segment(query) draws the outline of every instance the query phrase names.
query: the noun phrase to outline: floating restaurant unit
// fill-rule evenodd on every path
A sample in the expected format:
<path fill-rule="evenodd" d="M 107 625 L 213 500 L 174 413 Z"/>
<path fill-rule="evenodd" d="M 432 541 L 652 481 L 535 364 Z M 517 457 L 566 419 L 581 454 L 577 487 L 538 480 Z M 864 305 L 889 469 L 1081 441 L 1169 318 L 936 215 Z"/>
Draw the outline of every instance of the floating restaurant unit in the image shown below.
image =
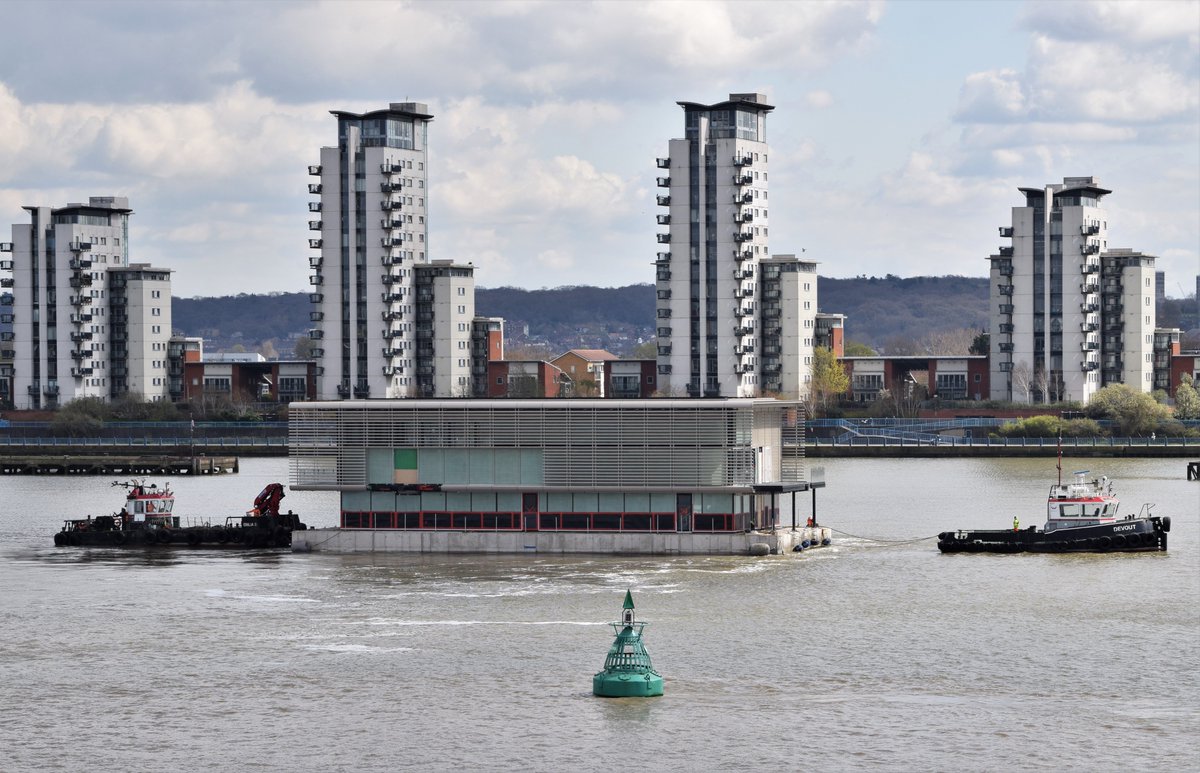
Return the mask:
<path fill-rule="evenodd" d="M 797 492 L 814 491 L 822 482 L 806 480 L 803 455 L 803 410 L 799 403 L 765 399 L 567 400 L 389 400 L 298 403 L 291 405 L 289 420 L 290 473 L 293 490 L 340 490 L 340 528 L 310 530 L 293 547 L 299 550 L 431 552 L 506 552 L 687 554 L 737 554 L 789 552 L 805 532 L 795 530 Z M 791 495 L 791 530 L 780 521 L 780 497 Z"/>

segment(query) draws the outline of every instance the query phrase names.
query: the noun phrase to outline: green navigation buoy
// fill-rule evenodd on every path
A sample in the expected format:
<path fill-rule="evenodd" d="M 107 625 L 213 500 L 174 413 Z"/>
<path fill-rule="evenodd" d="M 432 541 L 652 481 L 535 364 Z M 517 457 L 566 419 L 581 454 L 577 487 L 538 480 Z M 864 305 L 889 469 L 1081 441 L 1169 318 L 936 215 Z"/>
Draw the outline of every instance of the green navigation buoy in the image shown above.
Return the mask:
<path fill-rule="evenodd" d="M 642 641 L 642 632 L 647 623 L 635 621 L 634 608 L 631 592 L 627 590 L 623 606 L 622 621 L 612 623 L 616 637 L 605 659 L 604 669 L 593 677 L 593 694 L 602 697 L 650 697 L 663 695 L 664 683 L 663 677 L 653 669 L 651 661 Z"/>

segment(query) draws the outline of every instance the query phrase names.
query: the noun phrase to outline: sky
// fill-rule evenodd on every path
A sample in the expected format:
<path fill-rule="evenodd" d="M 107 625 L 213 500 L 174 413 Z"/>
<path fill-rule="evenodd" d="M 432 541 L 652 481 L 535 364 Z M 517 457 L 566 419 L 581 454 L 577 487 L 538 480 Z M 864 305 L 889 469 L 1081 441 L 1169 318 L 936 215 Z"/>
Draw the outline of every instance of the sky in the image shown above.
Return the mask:
<path fill-rule="evenodd" d="M 948 2 L 538 2 L 527 0 L 480 2 L 17 2 L 0 6 L 7 33 L 0 59 L 0 219 L 27 223 L 23 205 L 60 206 L 100 194 L 130 197 L 132 260 L 173 268 L 173 294 L 186 297 L 308 290 L 308 168 L 337 137 L 332 110 L 369 111 L 402 101 L 425 102 L 435 117 L 430 129 L 429 258 L 472 262 L 478 287 L 616 286 L 654 281 L 656 161 L 684 131 L 680 101 L 717 103 L 736 91 L 765 93 L 775 108 L 766 121 L 771 153 L 771 252 L 816 259 L 823 277 L 946 275 L 984 276 L 1024 188 L 1090 175 L 1114 192 L 1105 199 L 1110 244 L 1156 255 L 1170 297 L 1192 294 L 1200 267 L 1200 2 Z"/>

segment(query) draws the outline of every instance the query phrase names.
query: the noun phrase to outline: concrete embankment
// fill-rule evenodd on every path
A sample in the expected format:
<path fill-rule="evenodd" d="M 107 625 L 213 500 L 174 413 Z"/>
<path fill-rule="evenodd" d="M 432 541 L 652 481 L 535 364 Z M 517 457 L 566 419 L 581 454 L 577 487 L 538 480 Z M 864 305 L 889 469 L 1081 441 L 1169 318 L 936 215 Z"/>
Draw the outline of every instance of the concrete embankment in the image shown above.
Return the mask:
<path fill-rule="evenodd" d="M 933 445 L 902 444 L 878 445 L 825 445 L 810 444 L 805 447 L 805 456 L 810 459 L 821 458 L 911 458 L 1000 457 L 1030 458 L 1055 457 L 1059 451 L 1053 441 L 1047 444 L 1021 444 Z M 1108 445 L 1106 441 L 1098 439 L 1095 445 L 1065 445 L 1062 450 L 1065 456 L 1075 457 L 1140 458 L 1194 458 L 1200 455 L 1200 441 L 1187 444 L 1151 444 L 1129 443 Z"/>

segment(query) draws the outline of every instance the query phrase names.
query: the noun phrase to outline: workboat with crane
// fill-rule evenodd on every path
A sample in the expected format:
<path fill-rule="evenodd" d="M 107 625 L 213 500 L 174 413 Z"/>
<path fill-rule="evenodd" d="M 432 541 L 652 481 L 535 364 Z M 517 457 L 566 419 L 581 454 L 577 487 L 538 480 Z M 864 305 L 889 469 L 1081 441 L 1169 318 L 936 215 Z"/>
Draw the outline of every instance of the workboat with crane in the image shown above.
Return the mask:
<path fill-rule="evenodd" d="M 946 531 L 938 535 L 938 549 L 946 553 L 975 552 L 1002 553 L 1037 552 L 1133 552 L 1166 551 L 1171 522 L 1170 516 L 1159 517 L 1149 514 L 1153 505 L 1145 504 L 1138 515 L 1119 516 L 1119 501 L 1112 492 L 1113 484 L 1106 476 L 1090 479 L 1088 470 L 1076 471 L 1072 482 L 1062 483 L 1061 460 L 1059 466 L 1059 482 L 1051 487 L 1047 503 L 1047 519 L 1043 530 L 1032 526 L 1022 530 L 1014 519 L 1014 529 Z"/>
<path fill-rule="evenodd" d="M 124 507 L 111 515 L 66 520 L 61 530 L 53 536 L 56 546 L 168 546 L 249 548 L 290 547 L 292 532 L 308 528 L 294 512 L 279 513 L 279 505 L 285 494 L 282 484 L 272 482 L 256 497 L 252 509 L 243 515 L 229 516 L 222 521 L 200 518 L 184 524 L 175 512 L 175 496 L 169 485 L 147 484 L 143 479 L 116 481 L 112 485 L 126 490 Z"/>

